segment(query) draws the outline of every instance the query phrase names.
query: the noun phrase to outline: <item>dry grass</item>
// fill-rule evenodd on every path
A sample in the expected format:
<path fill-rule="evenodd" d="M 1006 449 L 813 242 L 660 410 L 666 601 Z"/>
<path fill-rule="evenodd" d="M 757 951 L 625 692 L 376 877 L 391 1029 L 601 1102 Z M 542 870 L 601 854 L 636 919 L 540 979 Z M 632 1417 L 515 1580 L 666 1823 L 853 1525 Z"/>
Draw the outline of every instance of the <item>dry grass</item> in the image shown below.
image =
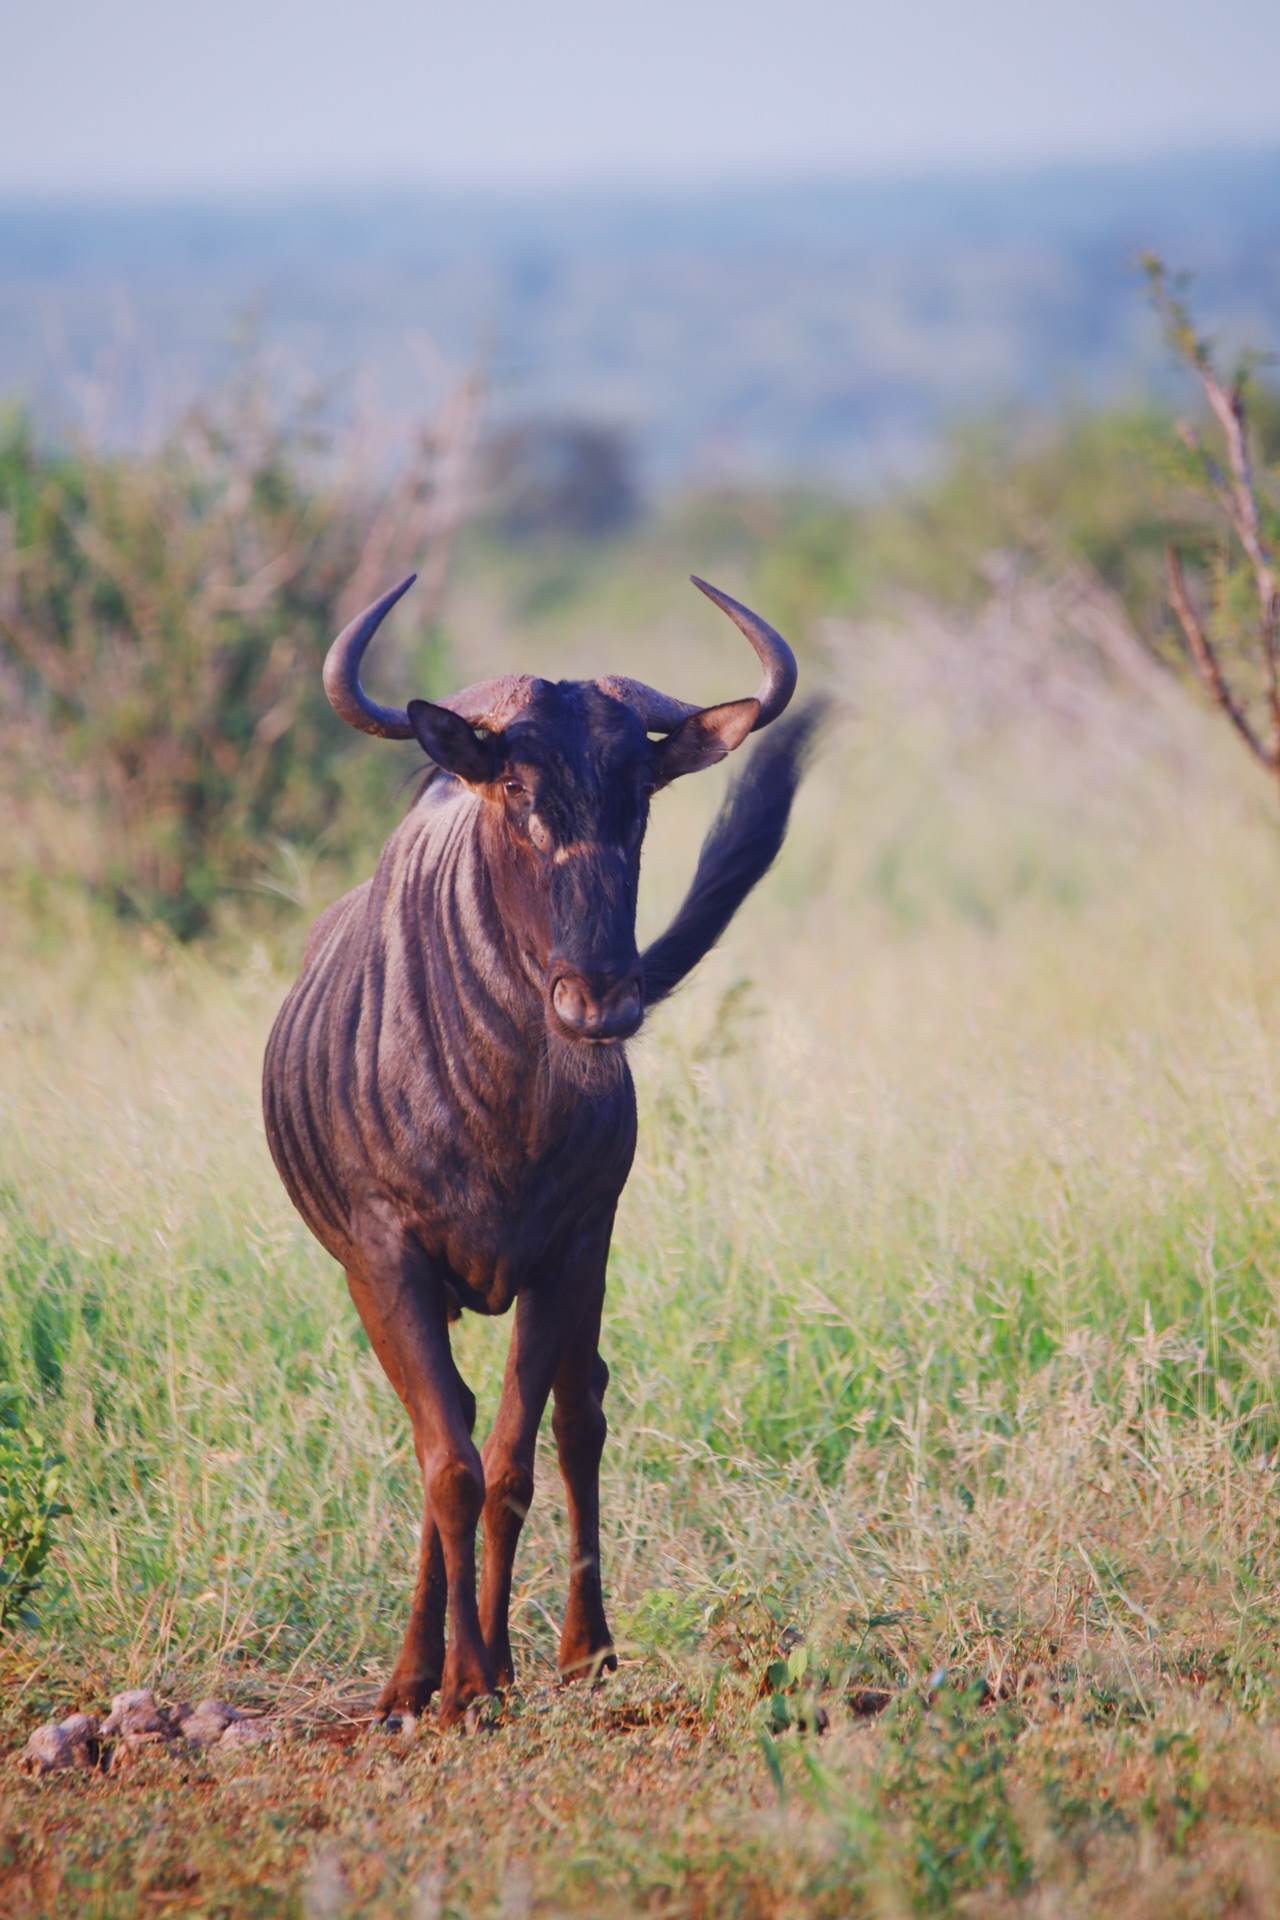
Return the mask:
<path fill-rule="evenodd" d="M 227 1762 L 156 1757 L 120 1775 L 7 1782 L 0 1826 L 5 1912 L 196 1912 L 824 1914 L 1272 1914 L 1280 1822 L 1277 1243 L 1277 839 L 1264 792 L 1245 791 L 1209 719 L 1151 686 L 1104 607 L 1071 582 L 1011 589 L 962 629 L 923 609 L 828 640 L 850 710 L 806 796 L 786 860 L 702 976 L 636 1050 L 644 1138 L 618 1230 L 606 1327 L 612 1433 L 605 1461 L 606 1573 L 624 1672 L 597 1694 L 549 1685 L 565 1558 L 558 1487 L 546 1473 L 520 1555 L 514 1622 L 524 1690 L 472 1738 L 372 1733 L 360 1724 L 402 1624 L 417 1506 L 409 1437 L 334 1274 L 291 1217 L 259 1139 L 255 1080 L 282 974 L 268 955 L 211 958 L 15 913 L 5 943 L 3 1370 L 23 1383 L 68 1460 L 72 1502 L 36 1629 L 6 1647 L 6 1734 L 135 1681 L 278 1707 L 294 1729 L 283 1749 Z M 651 853 L 656 918 L 675 892 L 712 785 L 671 796 Z M 486 1410 L 496 1399 L 505 1328 L 465 1323 L 460 1354 Z"/>

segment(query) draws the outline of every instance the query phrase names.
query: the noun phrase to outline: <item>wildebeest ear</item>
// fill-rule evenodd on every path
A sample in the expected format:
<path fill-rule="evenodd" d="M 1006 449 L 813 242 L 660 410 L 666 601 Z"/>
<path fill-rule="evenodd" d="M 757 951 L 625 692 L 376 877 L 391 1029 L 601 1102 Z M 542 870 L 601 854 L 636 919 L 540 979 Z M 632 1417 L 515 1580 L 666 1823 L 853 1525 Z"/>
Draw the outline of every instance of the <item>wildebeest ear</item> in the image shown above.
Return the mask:
<path fill-rule="evenodd" d="M 417 740 L 434 763 L 467 782 L 479 784 L 495 778 L 502 756 L 496 738 L 478 734 L 471 724 L 447 708 L 419 699 L 408 701 L 407 714 Z"/>
<path fill-rule="evenodd" d="M 754 698 L 747 698 L 700 710 L 684 721 L 654 749 L 653 768 L 657 785 L 663 786 L 683 775 L 702 770 L 719 762 L 742 743 L 753 728 L 760 712 L 760 702 Z"/>

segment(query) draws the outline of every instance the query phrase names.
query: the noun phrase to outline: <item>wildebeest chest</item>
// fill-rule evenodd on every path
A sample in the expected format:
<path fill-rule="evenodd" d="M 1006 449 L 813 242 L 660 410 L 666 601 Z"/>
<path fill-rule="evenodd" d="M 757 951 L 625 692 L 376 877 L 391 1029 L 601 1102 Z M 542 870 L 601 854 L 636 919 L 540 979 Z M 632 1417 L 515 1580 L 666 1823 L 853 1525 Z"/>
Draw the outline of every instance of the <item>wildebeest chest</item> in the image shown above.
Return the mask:
<path fill-rule="evenodd" d="M 401 1199 L 402 1214 L 426 1254 L 436 1263 L 456 1305 L 485 1314 L 503 1314 L 521 1290 L 554 1281 L 584 1239 L 595 1241 L 606 1235 L 631 1164 L 635 1137 L 634 1108 L 628 1092 L 606 1102 L 584 1102 L 553 1145 L 541 1144 L 527 1155 L 514 1148 L 495 1155 L 489 1168 L 481 1169 L 450 1151 L 439 1153 L 427 1141 Z"/>
<path fill-rule="evenodd" d="M 423 1048 L 421 1030 L 411 1043 L 379 1051 L 380 1095 L 376 1104 L 363 1096 L 336 1121 L 334 1133 L 342 1145 L 355 1210 L 366 1192 L 386 1196 L 459 1305 L 486 1314 L 503 1314 L 521 1290 L 557 1276 L 582 1240 L 606 1237 L 631 1165 L 637 1132 L 633 1082 L 619 1050 L 584 1074 L 582 1062 L 556 1059 L 557 1047 L 534 1043 L 506 1060 L 506 1109 L 493 1099 L 493 1062 L 451 1060 L 452 1073 L 433 1072 L 423 1057 L 437 1062 L 443 1049 Z M 478 1052 L 484 1041 L 474 1034 L 463 1044 Z"/>

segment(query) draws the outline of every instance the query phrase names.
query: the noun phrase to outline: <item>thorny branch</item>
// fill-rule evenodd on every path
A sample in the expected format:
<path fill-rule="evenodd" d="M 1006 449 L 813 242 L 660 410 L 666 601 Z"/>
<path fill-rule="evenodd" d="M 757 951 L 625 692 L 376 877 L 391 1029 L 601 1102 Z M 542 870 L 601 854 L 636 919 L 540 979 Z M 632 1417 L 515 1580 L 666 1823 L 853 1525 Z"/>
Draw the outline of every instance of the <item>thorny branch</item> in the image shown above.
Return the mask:
<path fill-rule="evenodd" d="M 1171 543 L 1168 548 L 1169 599 L 1202 682 L 1251 752 L 1280 788 L 1280 604 L 1274 559 L 1264 528 L 1250 447 L 1243 374 L 1227 385 L 1216 371 L 1208 343 L 1196 334 L 1185 304 L 1170 288 L 1162 262 L 1150 256 L 1145 262 L 1155 303 L 1171 345 L 1198 373 L 1211 411 L 1223 434 L 1229 472 L 1225 474 L 1190 425 L 1180 427 L 1181 440 L 1199 460 L 1209 491 L 1244 552 L 1253 573 L 1258 602 L 1258 642 L 1265 685 L 1269 738 L 1266 745 L 1249 719 L 1243 698 L 1229 683 L 1205 624 L 1194 608 L 1178 549 Z"/>
<path fill-rule="evenodd" d="M 1246 714 L 1227 684 L 1215 651 L 1191 602 L 1187 589 L 1180 556 L 1175 545 L 1170 542 L 1167 551 L 1171 606 L 1178 618 L 1194 662 L 1208 691 L 1227 716 L 1253 755 L 1265 769 L 1274 771 L 1272 757 L 1257 736 Z"/>

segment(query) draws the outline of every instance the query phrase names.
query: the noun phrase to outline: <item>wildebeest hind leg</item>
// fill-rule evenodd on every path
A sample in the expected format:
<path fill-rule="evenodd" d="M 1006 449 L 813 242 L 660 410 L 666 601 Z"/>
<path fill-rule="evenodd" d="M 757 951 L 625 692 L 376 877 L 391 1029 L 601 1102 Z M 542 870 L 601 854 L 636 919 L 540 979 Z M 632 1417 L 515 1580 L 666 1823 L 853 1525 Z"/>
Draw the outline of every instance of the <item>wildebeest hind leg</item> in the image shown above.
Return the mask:
<path fill-rule="evenodd" d="M 583 1320 L 566 1351 L 554 1381 L 555 1405 L 553 1425 L 567 1498 L 570 1531 L 571 1577 L 558 1662 L 563 1677 L 596 1676 L 603 1670 L 616 1670 L 617 1662 L 604 1612 L 599 1537 L 599 1468 L 607 1427 L 602 1401 L 610 1374 L 598 1350 L 601 1298 Z"/>
<path fill-rule="evenodd" d="M 484 1498 L 483 1468 L 471 1437 L 476 1401 L 458 1372 L 450 1351 L 445 1290 L 414 1242 L 404 1242 L 374 1268 L 352 1279 L 352 1295 L 388 1377 L 409 1410 L 424 1484 L 425 1506 L 419 1569 L 408 1629 L 394 1672 L 379 1701 L 379 1712 L 421 1709 L 439 1684 L 441 1724 L 456 1722 L 470 1701 L 493 1691 L 492 1669 L 479 1627 L 475 1587 L 475 1530 Z M 444 1646 L 445 1611 L 450 1634 Z"/>

